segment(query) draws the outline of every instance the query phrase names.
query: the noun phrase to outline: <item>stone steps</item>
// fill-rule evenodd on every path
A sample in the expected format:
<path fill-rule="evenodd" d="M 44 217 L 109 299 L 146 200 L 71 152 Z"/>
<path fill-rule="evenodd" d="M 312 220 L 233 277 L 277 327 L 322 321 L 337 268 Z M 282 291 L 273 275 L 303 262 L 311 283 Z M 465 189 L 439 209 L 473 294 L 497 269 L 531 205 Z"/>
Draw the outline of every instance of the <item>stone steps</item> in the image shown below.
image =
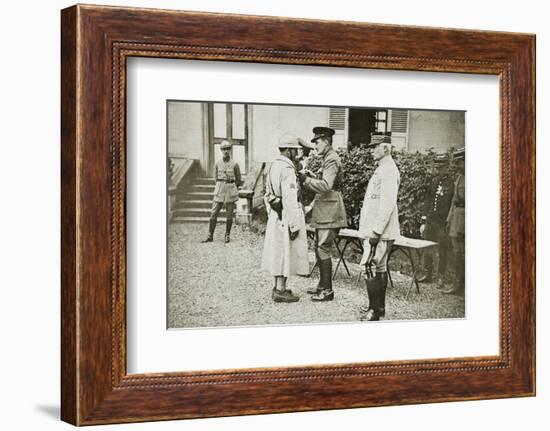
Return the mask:
<path fill-rule="evenodd" d="M 171 223 L 208 223 L 210 215 L 216 182 L 214 178 L 195 178 L 181 193 L 177 198 L 174 208 Z M 218 219 L 218 223 L 225 223 L 226 217 L 226 212 L 223 207 L 219 214 Z"/>

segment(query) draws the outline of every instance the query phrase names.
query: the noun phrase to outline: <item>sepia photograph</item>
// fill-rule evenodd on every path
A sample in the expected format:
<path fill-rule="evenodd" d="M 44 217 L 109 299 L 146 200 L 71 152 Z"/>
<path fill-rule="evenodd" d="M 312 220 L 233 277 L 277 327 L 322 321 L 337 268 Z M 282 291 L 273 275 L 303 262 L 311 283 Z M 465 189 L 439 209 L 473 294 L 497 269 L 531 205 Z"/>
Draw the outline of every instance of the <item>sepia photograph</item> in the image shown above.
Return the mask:
<path fill-rule="evenodd" d="M 288 105 L 229 101 L 166 100 L 167 162 L 167 323 L 168 329 L 431 320 L 436 319 L 462 319 L 466 318 L 465 253 L 466 152 L 465 131 L 465 111 L 434 110 L 385 107 Z"/>

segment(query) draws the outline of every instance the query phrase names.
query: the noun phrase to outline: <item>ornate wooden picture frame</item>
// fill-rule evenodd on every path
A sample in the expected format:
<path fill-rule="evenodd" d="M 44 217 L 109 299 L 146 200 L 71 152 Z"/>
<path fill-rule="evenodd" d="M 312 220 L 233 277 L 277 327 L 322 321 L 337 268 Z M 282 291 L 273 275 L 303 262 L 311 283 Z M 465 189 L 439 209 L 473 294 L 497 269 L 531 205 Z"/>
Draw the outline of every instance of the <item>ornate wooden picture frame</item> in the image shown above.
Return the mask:
<path fill-rule="evenodd" d="M 64 421 L 77 425 L 329 409 L 525 396 L 535 395 L 535 35 L 339 22 L 77 5 L 62 11 L 61 43 L 62 199 L 62 311 L 61 416 Z M 302 65 L 324 65 L 376 69 L 470 73 L 498 75 L 500 84 L 500 353 L 494 356 L 237 370 L 144 374 L 126 373 L 126 235 L 125 231 L 126 153 L 126 60 L 131 56 Z"/>

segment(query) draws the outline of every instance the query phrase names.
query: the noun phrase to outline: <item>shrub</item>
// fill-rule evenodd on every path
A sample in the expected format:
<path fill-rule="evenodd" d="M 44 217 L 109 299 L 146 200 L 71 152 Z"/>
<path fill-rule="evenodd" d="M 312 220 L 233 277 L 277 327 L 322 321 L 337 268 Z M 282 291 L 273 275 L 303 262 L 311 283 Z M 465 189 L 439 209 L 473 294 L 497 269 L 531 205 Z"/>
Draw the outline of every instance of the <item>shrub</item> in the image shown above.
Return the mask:
<path fill-rule="evenodd" d="M 437 154 L 432 151 L 425 153 L 409 153 L 405 151 L 399 151 L 392 154 L 399 170 L 401 179 L 398 197 L 399 220 L 402 234 L 409 237 L 419 237 L 419 230 L 424 207 L 427 200 L 432 198 L 430 191 L 439 181 L 449 178 L 454 179 L 457 174 L 457 167 L 450 162 L 441 170 L 436 170 L 433 163 Z M 349 151 L 339 150 L 343 168 L 343 180 L 341 188 L 350 227 L 358 228 L 360 213 L 367 185 L 376 166 L 370 151 L 364 147 L 356 147 Z M 308 168 L 315 173 L 321 168 L 321 158 L 315 155 L 309 163 Z M 313 199 L 313 194 L 308 191 L 304 191 L 304 199 L 307 203 Z"/>

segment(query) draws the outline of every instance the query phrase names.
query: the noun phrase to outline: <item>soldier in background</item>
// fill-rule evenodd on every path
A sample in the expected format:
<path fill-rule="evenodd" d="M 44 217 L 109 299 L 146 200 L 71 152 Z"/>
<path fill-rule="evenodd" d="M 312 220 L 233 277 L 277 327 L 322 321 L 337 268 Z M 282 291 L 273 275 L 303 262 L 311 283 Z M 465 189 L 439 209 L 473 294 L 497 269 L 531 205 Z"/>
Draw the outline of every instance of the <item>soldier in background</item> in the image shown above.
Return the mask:
<path fill-rule="evenodd" d="M 387 262 L 394 240 L 400 236 L 397 202 L 400 179 L 400 174 L 391 154 L 392 148 L 390 138 L 385 136 L 382 142 L 368 145 L 373 149 L 373 159 L 379 163 L 368 183 L 360 216 L 359 232 L 364 239 L 364 253 L 360 264 L 365 266 L 366 281 L 369 303 L 360 307 L 360 320 L 376 321 L 385 315 L 386 289 L 388 279 L 387 270 Z M 375 274 L 371 274 L 370 268 L 371 262 L 375 267 Z"/>
<path fill-rule="evenodd" d="M 315 136 L 310 141 L 316 145 L 317 154 L 323 158 L 322 163 L 320 178 L 313 178 L 308 171 L 301 171 L 299 175 L 304 187 L 316 193 L 313 203 L 310 226 L 316 229 L 316 254 L 320 272 L 320 280 L 318 286 L 308 291 L 313 301 L 329 301 L 334 299 L 334 294 L 332 286 L 332 266 L 331 251 L 333 243 L 338 234 L 340 228 L 347 227 L 347 218 L 343 199 L 340 190 L 342 171 L 342 164 L 340 158 L 332 146 L 332 141 L 335 130 L 327 127 L 316 127 L 312 129 Z"/>
<path fill-rule="evenodd" d="M 453 183 L 451 178 L 440 176 L 449 164 L 449 159 L 446 154 L 435 157 L 434 163 L 437 174 L 440 179 L 436 183 L 432 184 L 428 197 L 424 205 L 423 218 L 420 230 L 423 239 L 437 242 L 438 263 L 436 279 L 437 281 L 437 288 L 440 289 L 444 287 L 444 279 L 447 268 L 448 257 L 451 252 L 451 241 L 447 233 L 446 225 L 453 192 Z M 434 276 L 434 264 L 435 246 L 425 251 L 423 258 L 424 272 L 423 276 L 419 278 L 419 282 L 431 282 Z"/>
<path fill-rule="evenodd" d="M 213 201 L 209 223 L 209 230 L 207 238 L 202 243 L 212 242 L 217 222 L 218 215 L 224 205 L 226 210 L 226 222 L 225 243 L 230 243 L 230 236 L 236 204 L 238 200 L 238 189 L 242 184 L 242 180 L 239 166 L 237 162 L 231 160 L 231 154 L 232 144 L 225 140 L 221 143 L 220 148 L 222 152 L 222 160 L 218 161 L 215 166 L 215 176 L 216 182 Z"/>
<path fill-rule="evenodd" d="M 465 287 L 465 162 L 464 164 L 465 153 L 464 148 L 454 151 L 453 158 L 453 162 L 456 163 L 459 173 L 455 181 L 452 201 L 447 220 L 447 231 L 450 238 L 454 255 L 454 265 L 455 279 L 453 285 L 442 292 L 447 294 L 464 295 Z"/>
<path fill-rule="evenodd" d="M 294 163 L 299 146 L 298 139 L 290 135 L 284 135 L 279 140 L 278 147 L 280 154 L 273 162 L 266 177 L 266 189 L 265 202 L 268 215 L 262 259 L 262 269 L 266 270 L 275 278 L 275 285 L 272 292 L 272 299 L 276 302 L 290 303 L 298 301 L 299 297 L 286 287 L 289 275 L 307 275 L 309 271 L 308 251 L 305 219 L 302 205 L 299 199 L 298 185 Z"/>

